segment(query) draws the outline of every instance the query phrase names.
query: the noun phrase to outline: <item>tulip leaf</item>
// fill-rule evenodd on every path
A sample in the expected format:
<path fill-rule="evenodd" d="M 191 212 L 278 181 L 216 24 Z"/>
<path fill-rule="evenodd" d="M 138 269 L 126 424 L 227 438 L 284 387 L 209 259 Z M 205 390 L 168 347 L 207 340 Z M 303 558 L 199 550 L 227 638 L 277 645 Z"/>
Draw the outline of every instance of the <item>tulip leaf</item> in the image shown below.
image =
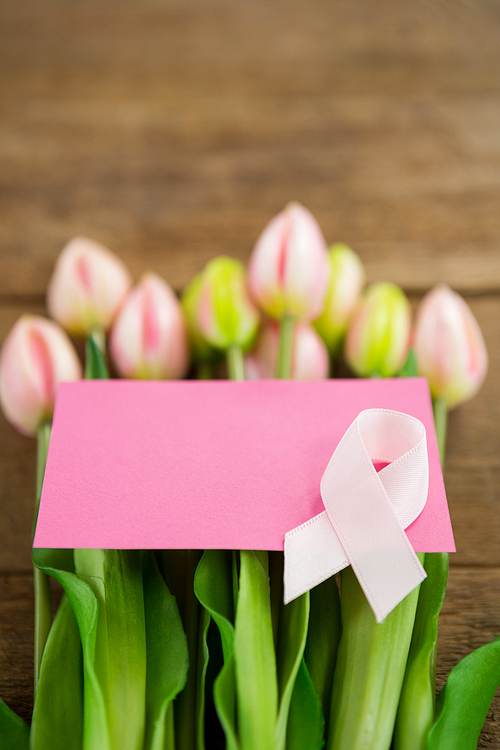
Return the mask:
<path fill-rule="evenodd" d="M 328 726 L 333 678 L 341 632 L 340 599 L 336 579 L 332 576 L 314 588 L 310 592 L 310 613 L 308 633 L 304 655 L 309 674 L 320 698 L 326 727 Z"/>
<path fill-rule="evenodd" d="M 225 550 L 206 550 L 198 565 L 194 581 L 194 590 L 199 601 L 216 623 L 221 637 L 224 665 L 214 684 L 214 701 L 216 710 L 225 735 L 228 750 L 239 750 L 236 726 L 236 682 L 233 649 L 234 640 L 233 611 L 233 573 L 232 552 Z"/>
<path fill-rule="evenodd" d="M 29 729 L 26 723 L 0 699 L 0 750 L 29 750 Z"/>
<path fill-rule="evenodd" d="M 31 750 L 81 750 L 83 743 L 83 668 L 81 640 L 77 622 L 68 598 L 64 595 L 56 615 L 44 649 L 35 701 L 31 728 L 30 743 Z"/>
<path fill-rule="evenodd" d="M 396 720 L 394 740 L 394 750 L 425 750 L 427 734 L 434 720 L 435 688 L 435 662 L 438 628 L 438 618 L 445 596 L 448 572 L 448 553 L 428 553 L 425 557 L 425 569 L 428 577 L 421 584 L 412 638 Z"/>
<path fill-rule="evenodd" d="M 491 702 L 500 683 L 500 636 L 494 640 L 469 654 L 452 669 L 448 677 L 446 684 L 437 697 L 435 722 L 429 734 L 425 750 L 476 750 L 479 736 Z"/>
<path fill-rule="evenodd" d="M 284 750 L 286 746 L 286 736 L 289 710 L 296 679 L 302 660 L 306 643 L 310 608 L 310 602 L 309 591 L 281 608 L 279 627 L 277 656 L 279 693 L 279 708 L 276 728 L 275 743 L 276 750 Z"/>
<path fill-rule="evenodd" d="M 231 653 L 214 683 L 214 701 L 217 713 L 226 738 L 226 746 L 227 750 L 240 750 L 241 746 L 238 737 L 236 723 L 236 675 L 235 668 L 234 653 Z"/>
<path fill-rule="evenodd" d="M 320 698 L 310 675 L 304 658 L 302 658 L 295 683 L 289 711 L 288 722 L 286 750 L 320 750 L 324 745 L 324 720 Z"/>
<path fill-rule="evenodd" d="M 239 738 L 242 750 L 274 750 L 278 703 L 278 685 L 270 602 L 270 589 L 268 573 L 268 552 L 241 550 L 240 555 L 240 573 L 238 597 L 235 619 L 234 652 L 237 693 L 237 707 Z"/>
<path fill-rule="evenodd" d="M 85 347 L 85 379 L 106 379 L 110 377 L 104 355 L 97 342 L 94 334 L 87 337 Z"/>
<path fill-rule="evenodd" d="M 144 590 L 147 660 L 146 691 L 146 737 L 144 750 L 169 750 L 174 747 L 173 736 L 173 710 L 172 701 L 185 685 L 188 669 L 188 650 L 186 637 L 175 599 L 169 591 L 151 553 L 146 553 L 143 578 Z"/>
<path fill-rule="evenodd" d="M 63 587 L 73 609 L 79 629 L 83 652 L 84 690 L 84 723 L 83 750 L 112 750 L 108 729 L 106 706 L 103 691 L 98 679 L 95 667 L 96 640 L 99 610 L 99 603 L 90 585 L 76 574 L 45 567 L 44 571 L 55 578 Z"/>
<path fill-rule="evenodd" d="M 32 553 L 32 561 L 35 566 L 42 569 L 48 567 L 74 573 L 74 557 L 72 549 L 55 549 L 33 548 Z"/>
<path fill-rule="evenodd" d="M 220 630 L 224 659 L 228 658 L 233 649 L 234 629 L 232 622 L 234 617 L 233 610 L 232 575 L 232 553 L 228 550 L 206 550 L 203 555 L 197 567 L 194 582 L 194 590 L 198 599 L 214 620 Z"/>
<path fill-rule="evenodd" d="M 105 698 L 110 733 L 113 745 L 123 750 L 142 750 L 145 722 L 146 664 L 146 639 L 141 554 L 136 550 L 119 550 L 77 549 L 75 553 L 75 567 L 78 573 L 91 587 L 99 604 L 99 614 L 96 634 L 95 667 Z"/>

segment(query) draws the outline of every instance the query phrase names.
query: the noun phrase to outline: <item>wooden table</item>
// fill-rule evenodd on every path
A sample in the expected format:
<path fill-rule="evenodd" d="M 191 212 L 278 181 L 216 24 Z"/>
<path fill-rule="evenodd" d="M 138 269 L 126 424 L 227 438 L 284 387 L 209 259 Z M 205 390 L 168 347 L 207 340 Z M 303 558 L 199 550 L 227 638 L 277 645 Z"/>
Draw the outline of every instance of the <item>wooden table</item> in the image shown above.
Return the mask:
<path fill-rule="evenodd" d="M 446 479 L 457 544 L 440 629 L 439 682 L 462 656 L 500 634 L 500 470 L 499 466 L 500 370 L 500 6 L 491 0 L 449 3 L 443 1 L 297 0 L 140 0 L 0 0 L 0 340 L 21 313 L 44 311 L 44 290 L 58 252 L 69 238 L 82 233 L 105 243 L 125 259 L 136 279 L 145 269 L 155 269 L 179 289 L 217 253 L 247 260 L 254 241 L 269 218 L 291 199 L 300 200 L 316 214 L 329 241 L 345 240 L 362 255 L 370 281 L 385 279 L 400 283 L 416 302 L 427 288 L 443 280 L 464 294 L 483 328 L 490 355 L 490 375 L 478 398 L 451 414 Z M 0 420 L 0 695 L 26 719 L 32 706 L 32 593 L 30 539 L 34 485 L 34 443 Z M 495 699 L 478 747 L 500 748 L 500 702 Z"/>

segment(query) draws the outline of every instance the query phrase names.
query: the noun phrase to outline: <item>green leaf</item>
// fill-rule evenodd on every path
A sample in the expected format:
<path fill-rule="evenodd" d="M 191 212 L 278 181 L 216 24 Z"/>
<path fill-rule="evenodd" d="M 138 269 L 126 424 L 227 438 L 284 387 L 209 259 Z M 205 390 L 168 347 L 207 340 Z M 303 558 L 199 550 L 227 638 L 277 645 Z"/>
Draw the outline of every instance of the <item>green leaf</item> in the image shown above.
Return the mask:
<path fill-rule="evenodd" d="M 217 713 L 226 738 L 226 744 L 227 750 L 240 750 L 240 745 L 237 732 L 236 721 L 236 676 L 234 654 L 232 652 L 225 662 L 223 667 L 214 684 L 214 701 Z"/>
<path fill-rule="evenodd" d="M 197 567 L 194 582 L 194 590 L 197 597 L 200 602 L 214 620 L 220 630 L 224 659 L 228 658 L 233 649 L 234 629 L 232 622 L 234 618 L 233 608 L 232 559 L 232 552 L 228 550 L 206 550 L 203 555 Z"/>
<path fill-rule="evenodd" d="M 199 638 L 198 642 L 196 672 L 197 691 L 196 696 L 196 710 L 197 746 L 198 750 L 205 750 L 205 701 L 206 677 L 209 658 L 209 652 L 207 639 L 210 622 L 210 616 L 206 610 L 200 607 L 199 610 L 199 625 L 198 634 Z"/>
<path fill-rule="evenodd" d="M 399 377 L 414 377 L 418 376 L 418 364 L 415 351 L 414 349 L 410 349 L 408 353 L 407 358 L 400 372 L 399 373 Z"/>
<path fill-rule="evenodd" d="M 342 631 L 334 677 L 327 748 L 333 750 L 386 750 L 390 745 L 411 639 L 418 597 L 418 587 L 407 596 L 385 619 L 382 623 L 378 623 L 351 567 L 347 567 L 341 574 L 341 597 Z"/>
<path fill-rule="evenodd" d="M 95 654 L 99 609 L 99 603 L 90 585 L 74 574 L 46 567 L 44 571 L 60 582 L 64 589 L 73 609 L 79 629 L 83 652 L 84 686 L 84 727 L 83 750 L 113 750 L 108 730 L 105 698 L 95 670 Z"/>
<path fill-rule="evenodd" d="M 26 723 L 0 699 L 0 750 L 29 750 L 29 729 Z"/>
<path fill-rule="evenodd" d="M 41 664 L 40 675 L 36 694 L 31 728 L 30 745 L 31 750 L 81 750 L 83 743 L 83 662 L 81 641 L 77 622 L 68 598 L 64 595 L 56 615 L 46 643 Z"/>
<path fill-rule="evenodd" d="M 328 726 L 333 678 L 341 632 L 340 599 L 336 579 L 332 576 L 314 588 L 310 592 L 310 613 L 308 633 L 304 655 L 308 670 L 320 698 L 326 729 Z"/>
<path fill-rule="evenodd" d="M 239 737 L 242 750 L 274 750 L 278 703 L 278 689 L 270 601 L 270 590 L 268 574 L 268 553 L 242 550 L 240 554 L 240 574 L 238 600 L 235 619 L 234 651 L 237 693 L 237 708 Z"/>
<path fill-rule="evenodd" d="M 324 745 L 324 721 L 320 698 L 307 668 L 304 657 L 301 661 L 295 684 L 289 711 L 286 750 L 320 750 Z"/>
<path fill-rule="evenodd" d="M 104 355 L 97 341 L 97 334 L 93 333 L 86 339 L 85 350 L 85 379 L 106 379 L 110 377 Z"/>
<path fill-rule="evenodd" d="M 278 667 L 279 701 L 279 707 L 275 738 L 275 744 L 276 750 L 284 750 L 286 746 L 286 737 L 290 704 L 298 671 L 302 660 L 306 643 L 310 606 L 309 591 L 286 605 L 282 605 L 279 626 L 277 663 Z"/>
<path fill-rule="evenodd" d="M 425 557 L 425 569 L 428 576 L 421 585 L 411 644 L 395 726 L 394 750 L 425 750 L 428 732 L 434 720 L 435 688 L 435 657 L 438 629 L 438 618 L 445 596 L 448 571 L 448 553 L 428 553 Z"/>
<path fill-rule="evenodd" d="M 32 553 L 32 561 L 35 566 L 42 569 L 48 567 L 74 573 L 74 557 L 72 549 L 55 549 L 33 548 Z"/>
<path fill-rule="evenodd" d="M 172 701 L 185 685 L 189 664 L 187 641 L 175 599 L 169 591 L 151 553 L 146 553 L 143 578 L 144 586 L 147 662 L 146 687 L 146 737 L 144 750 L 166 750 L 174 747 L 173 740 L 173 714 Z"/>
<path fill-rule="evenodd" d="M 199 601 L 216 623 L 220 633 L 224 658 L 224 665 L 214 684 L 214 704 L 226 738 L 227 750 L 239 750 L 236 725 L 236 681 L 233 651 L 234 640 L 233 611 L 233 552 L 226 550 L 206 550 L 197 567 L 194 583 L 195 593 Z"/>
<path fill-rule="evenodd" d="M 426 750 L 476 750 L 479 735 L 492 700 L 500 683 L 500 636 L 494 640 L 471 653 L 463 659 L 451 670 L 446 684 L 438 696 L 436 704 L 436 720 L 429 734 Z"/>
<path fill-rule="evenodd" d="M 92 589 L 99 603 L 99 614 L 96 634 L 95 669 L 105 697 L 111 738 L 113 745 L 121 750 L 142 750 L 145 722 L 146 663 L 146 646 L 141 554 L 135 550 L 115 550 L 77 549 L 75 553 L 75 567 L 79 576 L 84 577 Z"/>

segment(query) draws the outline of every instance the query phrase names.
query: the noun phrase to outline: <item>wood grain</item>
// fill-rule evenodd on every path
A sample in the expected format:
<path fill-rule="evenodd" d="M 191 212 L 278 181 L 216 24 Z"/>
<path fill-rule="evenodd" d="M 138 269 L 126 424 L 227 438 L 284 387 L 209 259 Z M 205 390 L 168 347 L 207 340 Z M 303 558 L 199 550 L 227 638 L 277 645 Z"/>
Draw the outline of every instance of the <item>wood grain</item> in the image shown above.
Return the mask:
<path fill-rule="evenodd" d="M 179 291 L 216 253 L 246 259 L 266 222 L 290 200 L 300 200 L 316 214 L 329 242 L 346 241 L 361 254 L 370 281 L 386 279 L 402 284 L 416 305 L 426 289 L 443 280 L 464 293 L 482 327 L 490 355 L 489 377 L 477 398 L 450 414 L 446 483 L 458 551 L 451 561 L 450 581 L 440 627 L 439 684 L 458 658 L 500 633 L 500 440 L 500 5 L 493 0 L 447 2 L 443 0 L 337 0 L 281 0 L 275 4 L 264 0 L 78 0 L 0 0 L 0 342 L 22 312 L 43 312 L 45 289 L 59 250 L 75 234 L 85 234 L 106 243 L 124 259 L 136 279 L 148 268 L 161 273 Z M 27 719 L 32 705 L 32 596 L 30 542 L 34 486 L 34 441 L 16 433 L 0 416 L 0 694 Z M 497 697 L 488 716 L 478 747 L 500 749 L 500 703 Z"/>

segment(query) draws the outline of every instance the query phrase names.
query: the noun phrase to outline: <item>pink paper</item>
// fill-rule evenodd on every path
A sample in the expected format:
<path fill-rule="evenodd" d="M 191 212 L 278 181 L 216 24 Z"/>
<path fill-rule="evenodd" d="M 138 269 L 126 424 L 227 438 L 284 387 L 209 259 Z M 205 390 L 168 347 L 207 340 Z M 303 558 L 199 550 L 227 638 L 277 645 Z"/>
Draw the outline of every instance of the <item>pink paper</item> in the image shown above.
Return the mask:
<path fill-rule="evenodd" d="M 59 388 L 34 546 L 50 548 L 211 548 L 283 550 L 285 533 L 325 510 L 320 495 L 320 480 L 339 440 L 360 411 L 369 408 L 384 408 L 405 412 L 421 419 L 427 431 L 430 476 L 428 501 L 423 511 L 406 532 L 416 552 L 455 551 L 439 459 L 427 381 L 421 378 L 368 380 L 334 380 L 307 382 L 267 380 L 247 382 L 211 381 L 173 381 L 151 382 L 94 380 L 63 384 Z"/>

